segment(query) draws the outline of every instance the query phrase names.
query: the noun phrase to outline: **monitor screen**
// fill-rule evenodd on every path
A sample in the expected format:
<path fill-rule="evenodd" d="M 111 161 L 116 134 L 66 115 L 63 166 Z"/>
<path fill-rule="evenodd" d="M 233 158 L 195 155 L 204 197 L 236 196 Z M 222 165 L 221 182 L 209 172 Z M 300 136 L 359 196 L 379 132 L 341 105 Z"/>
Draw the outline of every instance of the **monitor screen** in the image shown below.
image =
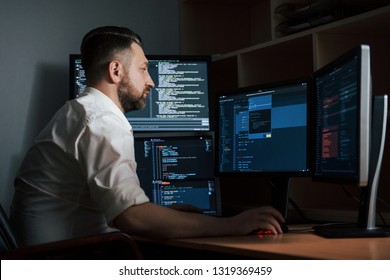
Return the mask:
<path fill-rule="evenodd" d="M 314 120 L 315 124 L 314 156 L 315 161 L 314 168 L 314 180 L 333 181 L 339 183 L 348 183 L 363 186 L 367 185 L 368 180 L 371 114 L 371 85 L 370 62 L 370 46 L 362 45 L 345 54 L 314 73 L 314 85 L 313 85 L 315 101 Z"/>
<path fill-rule="evenodd" d="M 177 204 L 193 205 L 202 210 L 204 214 L 215 215 L 220 215 L 220 199 L 219 184 L 214 172 L 214 138 L 212 132 L 183 132 L 181 133 L 135 133 L 135 152 L 137 164 L 137 172 L 141 186 L 152 202 L 167 207 Z"/>
<path fill-rule="evenodd" d="M 306 175 L 309 171 L 308 141 L 308 96 L 310 88 L 309 79 L 288 81 L 239 89 L 235 91 L 218 95 L 218 126 L 217 130 L 218 166 L 217 171 L 224 174 L 251 173 L 260 174 L 298 176 Z"/>
<path fill-rule="evenodd" d="M 147 57 L 149 61 L 149 72 L 155 84 L 155 88 L 149 94 L 146 106 L 143 110 L 128 112 L 126 116 L 135 131 L 207 131 L 210 129 L 209 106 L 209 74 L 210 56 L 172 56 L 152 55 Z M 85 73 L 82 67 L 80 55 L 70 55 L 70 98 L 76 98 L 83 92 L 86 85 L 86 80 Z"/>
<path fill-rule="evenodd" d="M 81 55 L 75 54 L 71 54 L 69 57 L 69 99 L 73 99 L 78 97 L 79 96 L 83 93 L 86 86 L 86 77 L 85 72 L 82 66 L 82 62 Z"/>

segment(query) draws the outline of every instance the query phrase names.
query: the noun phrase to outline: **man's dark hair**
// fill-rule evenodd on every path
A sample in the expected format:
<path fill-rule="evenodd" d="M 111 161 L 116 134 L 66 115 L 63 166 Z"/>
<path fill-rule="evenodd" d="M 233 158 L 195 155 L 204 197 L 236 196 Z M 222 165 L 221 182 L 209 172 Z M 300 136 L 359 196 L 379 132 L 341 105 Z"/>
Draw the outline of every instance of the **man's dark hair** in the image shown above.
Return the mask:
<path fill-rule="evenodd" d="M 104 72 L 109 62 L 114 59 L 116 54 L 121 51 L 129 48 L 132 43 L 136 43 L 142 47 L 142 42 L 140 36 L 131 30 L 125 27 L 109 26 L 102 27 L 99 27 L 88 32 L 84 37 L 82 41 L 81 48 L 82 65 L 85 71 L 88 81 L 99 79 Z"/>

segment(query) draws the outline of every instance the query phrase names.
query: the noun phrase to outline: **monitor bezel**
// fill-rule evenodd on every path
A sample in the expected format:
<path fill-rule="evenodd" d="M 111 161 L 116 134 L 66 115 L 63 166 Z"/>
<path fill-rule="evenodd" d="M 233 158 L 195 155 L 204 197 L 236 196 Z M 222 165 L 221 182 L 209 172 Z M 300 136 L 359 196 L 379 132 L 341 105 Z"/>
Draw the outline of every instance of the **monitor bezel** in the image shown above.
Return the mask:
<path fill-rule="evenodd" d="M 216 147 L 215 151 L 216 155 L 215 165 L 216 174 L 219 176 L 225 176 L 229 177 L 236 176 L 270 177 L 271 178 L 282 177 L 286 178 L 293 177 L 310 177 L 311 175 L 312 164 L 311 155 L 311 145 L 312 141 L 310 133 L 312 124 L 310 118 L 311 114 L 311 100 L 310 96 L 312 83 L 310 77 L 295 78 L 297 79 L 284 80 L 267 83 L 258 84 L 250 86 L 237 88 L 236 90 L 221 91 L 216 94 L 215 102 L 216 106 L 215 125 L 215 143 Z M 260 171 L 256 170 L 244 171 L 221 171 L 219 167 L 220 145 L 220 136 L 219 132 L 220 126 L 219 119 L 220 111 L 219 100 L 221 96 L 237 95 L 258 90 L 265 90 L 277 87 L 281 87 L 291 85 L 298 84 L 301 83 L 307 83 L 307 89 L 306 93 L 307 95 L 306 118 L 307 122 L 306 127 L 306 170 L 286 171 L 277 170 L 273 171 Z"/>
<path fill-rule="evenodd" d="M 334 183 L 350 185 L 356 185 L 360 187 L 367 186 L 369 178 L 370 139 L 371 131 L 371 118 L 372 96 L 371 66 L 370 55 L 370 49 L 369 45 L 362 44 L 346 52 L 340 56 L 314 72 L 313 77 L 313 96 L 314 100 L 313 121 L 315 125 L 317 117 L 316 115 L 318 103 L 316 84 L 316 79 L 320 76 L 326 74 L 357 57 L 358 61 L 358 67 L 357 71 L 358 75 L 358 95 L 357 104 L 358 124 L 356 133 L 357 143 L 355 152 L 358 156 L 358 174 L 353 178 L 328 173 L 324 174 L 318 174 L 316 167 L 316 143 L 313 142 L 313 181 Z M 314 129 L 313 133 L 314 142 L 318 132 Z"/>

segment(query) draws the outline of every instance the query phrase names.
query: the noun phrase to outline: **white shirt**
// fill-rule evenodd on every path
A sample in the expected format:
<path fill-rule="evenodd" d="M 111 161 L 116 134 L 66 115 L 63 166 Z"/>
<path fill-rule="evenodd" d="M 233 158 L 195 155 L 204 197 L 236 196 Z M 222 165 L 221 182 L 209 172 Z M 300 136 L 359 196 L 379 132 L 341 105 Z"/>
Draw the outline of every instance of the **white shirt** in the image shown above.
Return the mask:
<path fill-rule="evenodd" d="M 77 99 L 67 102 L 55 115 L 48 125 L 44 128 L 27 154 L 17 175 L 17 181 L 22 181 L 15 186 L 15 194 L 11 212 L 11 221 L 19 238 L 26 245 L 72 238 L 85 235 L 111 231 L 110 222 L 128 207 L 150 201 L 141 188 L 136 173 L 136 165 L 134 153 L 134 139 L 131 125 L 116 105 L 104 94 L 93 88 L 87 88 L 85 94 Z"/>

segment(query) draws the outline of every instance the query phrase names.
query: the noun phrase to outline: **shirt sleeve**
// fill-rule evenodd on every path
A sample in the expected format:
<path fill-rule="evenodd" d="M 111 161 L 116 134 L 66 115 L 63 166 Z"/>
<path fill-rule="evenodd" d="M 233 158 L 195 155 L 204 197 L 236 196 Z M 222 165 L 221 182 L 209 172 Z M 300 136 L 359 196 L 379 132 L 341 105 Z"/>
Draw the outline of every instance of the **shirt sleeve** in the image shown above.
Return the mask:
<path fill-rule="evenodd" d="M 79 140 L 78 147 L 79 162 L 85 173 L 91 196 L 97 203 L 105 214 L 106 218 L 109 223 L 122 212 L 130 206 L 141 204 L 149 201 L 140 185 L 136 170 L 136 165 L 134 147 L 134 140 L 132 132 L 127 127 L 122 124 L 122 120 L 113 114 L 107 114 L 92 122 L 87 125 Z"/>

